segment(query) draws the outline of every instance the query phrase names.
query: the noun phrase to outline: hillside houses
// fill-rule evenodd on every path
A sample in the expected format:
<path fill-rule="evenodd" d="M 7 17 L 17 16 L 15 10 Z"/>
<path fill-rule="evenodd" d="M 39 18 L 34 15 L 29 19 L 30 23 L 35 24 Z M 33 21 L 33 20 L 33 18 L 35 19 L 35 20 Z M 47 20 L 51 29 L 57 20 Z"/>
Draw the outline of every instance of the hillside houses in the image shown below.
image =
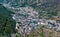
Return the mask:
<path fill-rule="evenodd" d="M 13 16 L 12 18 L 16 21 L 16 28 L 18 31 L 18 33 L 20 33 L 24 35 L 25 34 L 29 34 L 30 32 L 40 28 L 42 26 L 46 26 L 46 28 L 52 28 L 56 31 L 59 31 L 60 29 L 60 22 L 57 20 L 58 21 L 54 20 L 49 20 L 41 18 L 40 20 L 38 17 L 38 12 L 33 10 L 33 8 L 29 7 L 23 7 L 25 8 L 20 8 L 20 11 L 16 12 Z"/>
<path fill-rule="evenodd" d="M 17 29 L 19 33 L 24 34 L 22 33 L 27 33 L 25 34 L 29 33 L 34 30 L 38 27 L 38 17 L 36 17 L 38 14 L 39 13 L 35 11 L 30 7 L 24 7 L 26 8 L 21 8 L 21 11 L 20 12 L 16 12 L 13 16 L 12 18 L 16 21 L 16 29 Z"/>

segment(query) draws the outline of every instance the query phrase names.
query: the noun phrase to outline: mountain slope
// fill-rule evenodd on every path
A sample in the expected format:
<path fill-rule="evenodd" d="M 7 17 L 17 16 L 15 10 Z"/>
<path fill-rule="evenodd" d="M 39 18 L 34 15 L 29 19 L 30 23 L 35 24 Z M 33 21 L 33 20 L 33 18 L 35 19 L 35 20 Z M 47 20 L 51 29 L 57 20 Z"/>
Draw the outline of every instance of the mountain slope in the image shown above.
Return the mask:
<path fill-rule="evenodd" d="M 50 18 L 51 20 L 52 16 L 58 16 L 59 17 L 60 16 L 60 0 L 45 0 L 43 1 L 43 0 L 39 0 L 43 2 L 40 2 L 41 3 L 39 6 L 36 6 L 35 5 L 33 6 L 35 10 L 37 10 L 39 12 L 39 18 L 40 16 L 43 16 L 43 17 Z M 35 6 L 35 7 L 34 6 Z"/>
<path fill-rule="evenodd" d="M 15 33 L 15 22 L 12 18 L 11 14 L 13 14 L 13 12 L 9 11 L 3 6 L 0 4 L 0 35 L 6 35 L 13 33 Z M 0 37 L 1 37 L 2 36 L 0 36 Z"/>

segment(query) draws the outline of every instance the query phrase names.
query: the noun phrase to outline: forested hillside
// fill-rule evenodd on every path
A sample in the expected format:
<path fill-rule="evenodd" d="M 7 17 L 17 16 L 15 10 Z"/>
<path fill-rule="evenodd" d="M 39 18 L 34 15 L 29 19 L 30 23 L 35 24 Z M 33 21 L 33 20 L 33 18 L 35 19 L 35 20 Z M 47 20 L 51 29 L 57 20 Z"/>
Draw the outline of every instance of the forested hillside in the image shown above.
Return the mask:
<path fill-rule="evenodd" d="M 12 18 L 11 14 L 13 14 L 13 12 L 9 11 L 3 6 L 0 4 L 0 36 L 5 35 L 12 34 L 10 33 L 15 33 L 15 22 Z"/>

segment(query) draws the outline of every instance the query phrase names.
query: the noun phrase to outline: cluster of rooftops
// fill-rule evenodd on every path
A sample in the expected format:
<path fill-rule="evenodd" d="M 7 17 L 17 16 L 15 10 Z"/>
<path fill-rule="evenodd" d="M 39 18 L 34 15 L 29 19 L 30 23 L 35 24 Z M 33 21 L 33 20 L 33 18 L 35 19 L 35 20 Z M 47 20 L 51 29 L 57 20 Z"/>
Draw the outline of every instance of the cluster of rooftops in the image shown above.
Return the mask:
<path fill-rule="evenodd" d="M 16 21 L 16 30 L 17 28 L 18 32 L 24 34 L 22 33 L 27 33 L 27 34 L 34 30 L 35 30 L 41 27 L 41 25 L 45 25 L 49 28 L 52 28 L 56 30 L 57 31 L 59 31 L 60 29 L 60 20 L 54 21 L 56 20 L 52 20 L 40 19 L 38 17 L 38 12 L 33 10 L 31 7 L 23 7 L 25 8 L 20 8 L 21 10 L 15 13 L 12 18 Z"/>

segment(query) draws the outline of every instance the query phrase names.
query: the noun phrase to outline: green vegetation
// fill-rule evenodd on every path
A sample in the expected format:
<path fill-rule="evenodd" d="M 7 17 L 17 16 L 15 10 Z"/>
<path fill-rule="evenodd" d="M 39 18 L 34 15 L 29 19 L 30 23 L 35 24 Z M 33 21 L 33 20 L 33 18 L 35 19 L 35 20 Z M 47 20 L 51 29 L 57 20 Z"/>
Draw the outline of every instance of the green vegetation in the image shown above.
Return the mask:
<path fill-rule="evenodd" d="M 40 35 L 42 36 L 40 37 L 44 37 L 44 31 L 43 30 L 44 26 L 43 26 L 39 29 L 41 29 Z"/>
<path fill-rule="evenodd" d="M 31 7 L 35 8 L 33 9 L 39 12 L 39 18 L 41 18 L 41 16 L 46 19 L 51 19 L 53 15 L 54 16 L 58 16 L 58 12 L 59 13 L 57 10 L 59 9 L 55 6 L 57 5 L 55 2 L 53 7 L 52 4 L 54 3 L 50 3 L 53 1 L 51 0 L 51 2 L 48 1 L 44 3 L 44 0 L 41 5 L 37 6 L 35 6 L 35 5 Z M 59 8 L 59 3 L 58 6 Z M 57 2 L 57 1 L 56 0 L 56 2 Z"/>
<path fill-rule="evenodd" d="M 0 37 L 3 35 L 7 35 L 13 33 L 15 33 L 15 22 L 12 18 L 11 14 L 13 14 L 13 12 L 9 11 L 4 7 L 1 5 L 0 6 L 0 34 L 1 36 Z"/>
<path fill-rule="evenodd" d="M 20 33 L 16 33 L 18 34 L 14 37 L 21 37 Z"/>

